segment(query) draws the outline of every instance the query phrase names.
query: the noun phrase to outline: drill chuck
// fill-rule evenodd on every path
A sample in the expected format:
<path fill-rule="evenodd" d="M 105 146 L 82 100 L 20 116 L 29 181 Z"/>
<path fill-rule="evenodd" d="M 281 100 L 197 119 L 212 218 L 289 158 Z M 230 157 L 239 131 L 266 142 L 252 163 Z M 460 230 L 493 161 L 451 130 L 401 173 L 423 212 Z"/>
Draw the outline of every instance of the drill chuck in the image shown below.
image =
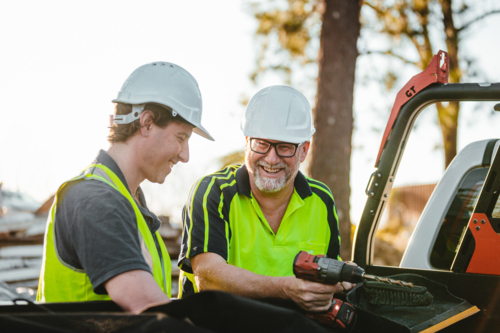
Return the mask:
<path fill-rule="evenodd" d="M 323 257 L 318 259 L 318 276 L 321 282 L 327 284 L 334 284 L 345 281 L 349 282 L 354 283 L 362 282 L 365 271 L 360 267 L 355 265 L 351 265 L 341 261 L 329 259 Z"/>

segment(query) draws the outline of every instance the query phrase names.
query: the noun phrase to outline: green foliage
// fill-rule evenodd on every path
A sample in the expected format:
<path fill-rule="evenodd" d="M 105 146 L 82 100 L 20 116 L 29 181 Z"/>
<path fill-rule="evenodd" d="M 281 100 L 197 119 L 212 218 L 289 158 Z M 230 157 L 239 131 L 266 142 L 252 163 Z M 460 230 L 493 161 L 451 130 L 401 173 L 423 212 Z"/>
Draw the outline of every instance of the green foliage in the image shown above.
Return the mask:
<path fill-rule="evenodd" d="M 463 33 L 473 24 L 489 16 L 500 12 L 499 10 L 480 10 L 481 6 L 485 1 L 468 2 L 475 4 L 469 7 L 467 0 L 364 0 L 364 5 L 372 10 L 375 20 L 365 20 L 365 29 L 370 29 L 382 36 L 389 42 L 387 47 L 366 53 L 379 53 L 400 59 L 405 63 L 415 65 L 421 70 L 425 69 L 438 49 L 447 49 L 449 60 L 449 82 L 454 83 L 462 82 L 464 76 L 470 68 L 470 62 L 462 59 L 467 52 L 459 52 Z M 456 154 L 458 121 L 460 107 L 459 103 L 450 103 L 447 107 L 441 103 L 437 103 L 438 116 L 443 137 L 443 144 L 445 156 L 445 168 Z M 383 80 L 388 90 L 392 88 L 397 76 L 390 72 Z M 406 55 L 411 54 L 412 48 L 418 55 L 418 60 L 409 59 Z"/>
<path fill-rule="evenodd" d="M 401 60 L 405 64 L 410 64 L 423 71 L 427 66 L 438 49 L 445 49 L 448 53 L 450 61 L 449 74 L 449 82 L 454 83 L 462 82 L 467 75 L 474 77 L 466 51 L 460 50 L 460 41 L 465 38 L 464 31 L 486 17 L 500 12 L 498 4 L 489 9 L 486 0 L 363 0 L 362 21 L 364 34 L 369 36 L 366 40 L 366 49 L 359 52 L 364 55 L 380 54 Z M 323 0 L 251 0 L 250 6 L 252 13 L 259 23 L 255 34 L 259 51 L 256 69 L 250 76 L 254 82 L 264 73 L 270 71 L 284 74 L 287 85 L 292 83 L 292 74 L 299 72 L 309 76 L 311 88 L 315 85 L 313 80 L 317 78 L 317 72 L 307 72 L 307 66 L 317 62 L 322 15 L 325 5 Z M 458 119 L 460 108 L 459 103 L 450 103 L 447 107 L 437 102 L 438 115 L 443 136 L 443 145 L 445 153 L 445 167 L 449 164 L 456 154 Z M 398 80 L 397 70 L 389 69 L 386 75 L 376 79 L 390 91 Z M 302 75 L 299 82 L 310 83 L 304 80 Z"/>
<path fill-rule="evenodd" d="M 311 40 L 318 39 L 321 24 L 320 5 L 321 1 L 315 0 L 271 0 L 250 3 L 251 12 L 258 21 L 258 26 L 255 35 L 259 49 L 256 68 L 250 77 L 254 82 L 264 73 L 270 70 L 284 74 L 286 82 L 290 83 L 294 65 L 301 66 L 316 62 L 317 50 L 312 47 Z"/>
<path fill-rule="evenodd" d="M 372 9 L 375 15 L 376 20 L 365 20 L 364 28 L 386 36 L 389 42 L 389 47 L 385 50 L 377 50 L 377 52 L 398 58 L 406 63 L 415 65 L 422 70 L 426 68 L 432 58 L 433 52 L 429 32 L 429 23 L 431 15 L 438 14 L 431 12 L 431 8 L 436 8 L 430 4 L 435 4 L 436 0 L 399 0 L 395 1 L 387 0 L 365 0 L 364 5 Z M 415 47 L 419 56 L 419 61 L 410 60 L 400 54 L 409 54 L 408 41 Z"/>
<path fill-rule="evenodd" d="M 384 83 L 388 91 L 392 89 L 397 80 L 397 73 L 396 73 L 390 69 L 389 69 L 386 74 L 384 78 Z"/>
<path fill-rule="evenodd" d="M 450 82 L 460 82 L 469 67 L 470 61 L 458 57 L 458 50 L 460 42 L 463 38 L 463 34 L 470 26 L 491 15 L 499 13 L 499 9 L 485 9 L 486 1 L 448 0 L 363 0 L 364 8 L 371 8 L 371 12 L 365 10 L 364 29 L 386 37 L 389 44 L 385 49 L 367 50 L 366 54 L 375 53 L 383 54 L 400 59 L 405 63 L 414 65 L 421 70 L 426 69 L 434 54 L 440 49 L 447 49 L 451 57 L 456 56 L 457 63 L 453 64 L 453 58 L 450 68 Z M 407 55 L 412 53 L 412 49 L 417 51 L 418 60 L 409 58 Z"/>
<path fill-rule="evenodd" d="M 447 0 L 363 0 L 364 9 L 362 18 L 363 30 L 379 36 L 384 36 L 388 42 L 387 47 L 368 43 L 368 50 L 361 50 L 361 54 L 383 54 L 415 66 L 421 70 L 425 69 L 438 49 L 446 47 L 451 54 L 455 44 L 457 48 L 464 31 L 487 16 L 499 13 L 499 9 L 485 7 L 487 1 Z M 250 77 L 255 82 L 263 74 L 269 71 L 283 74 L 287 83 L 291 82 L 293 73 L 304 69 L 305 65 L 317 63 L 322 14 L 324 6 L 323 0 L 251 0 L 248 7 L 258 23 L 255 33 L 258 49 L 257 65 Z M 463 75 L 467 73 L 470 61 L 464 57 L 457 66 L 450 67 L 450 82 L 460 82 Z M 390 90 L 397 77 L 393 77 L 393 73 L 389 73 L 381 82 Z M 454 22 L 461 22 L 460 26 Z"/>

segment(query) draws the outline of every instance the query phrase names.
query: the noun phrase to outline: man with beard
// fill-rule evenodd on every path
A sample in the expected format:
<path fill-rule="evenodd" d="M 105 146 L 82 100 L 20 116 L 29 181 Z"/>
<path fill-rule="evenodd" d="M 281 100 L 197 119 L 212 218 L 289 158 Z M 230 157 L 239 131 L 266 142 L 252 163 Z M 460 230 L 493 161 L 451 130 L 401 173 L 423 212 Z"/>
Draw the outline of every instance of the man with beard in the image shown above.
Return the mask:
<path fill-rule="evenodd" d="M 183 212 L 184 227 L 179 265 L 181 272 L 179 293 L 181 297 L 200 291 L 211 290 L 220 290 L 251 298 L 278 298 L 291 300 L 307 311 L 326 311 L 329 307 L 334 293 L 352 288 L 351 284 L 324 285 L 295 278 L 293 274 L 293 260 L 299 251 L 326 255 L 331 258 L 339 259 L 340 241 L 337 216 L 332 195 L 327 186 L 318 181 L 306 177 L 299 171 L 300 163 L 306 159 L 314 129 L 310 104 L 301 93 L 288 86 L 272 86 L 259 91 L 250 101 L 246 109 L 241 127 L 246 139 L 245 162 L 242 166 L 229 166 L 220 171 L 203 178 L 193 185 Z"/>

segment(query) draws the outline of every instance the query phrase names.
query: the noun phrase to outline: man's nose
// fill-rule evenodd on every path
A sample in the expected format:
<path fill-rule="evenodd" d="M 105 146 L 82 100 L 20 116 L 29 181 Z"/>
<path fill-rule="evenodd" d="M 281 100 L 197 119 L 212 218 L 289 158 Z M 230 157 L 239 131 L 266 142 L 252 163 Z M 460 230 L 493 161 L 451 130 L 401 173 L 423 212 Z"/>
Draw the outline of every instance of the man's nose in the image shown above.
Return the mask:
<path fill-rule="evenodd" d="M 270 164 L 275 164 L 280 162 L 281 159 L 282 158 L 278 156 L 276 150 L 277 149 L 275 146 L 271 146 L 270 150 L 268 152 L 265 157 L 265 160 Z"/>
<path fill-rule="evenodd" d="M 178 156 L 179 156 L 181 162 L 186 163 L 189 161 L 189 144 L 187 143 L 184 145 L 183 145 L 181 150 Z"/>

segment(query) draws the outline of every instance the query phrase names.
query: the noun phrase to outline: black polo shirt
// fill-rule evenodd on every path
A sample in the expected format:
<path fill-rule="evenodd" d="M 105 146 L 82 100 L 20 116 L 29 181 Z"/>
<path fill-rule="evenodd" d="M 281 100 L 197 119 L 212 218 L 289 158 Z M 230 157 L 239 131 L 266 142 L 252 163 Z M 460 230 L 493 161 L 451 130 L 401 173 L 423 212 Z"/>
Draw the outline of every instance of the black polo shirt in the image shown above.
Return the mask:
<path fill-rule="evenodd" d="M 100 294 L 107 294 L 103 284 L 113 277 L 125 272 L 138 269 L 151 272 L 150 268 L 143 257 L 138 236 L 139 232 L 135 213 L 128 199 L 110 186 L 102 182 L 94 180 L 80 180 L 66 185 L 61 192 L 57 203 L 55 221 L 55 245 L 60 258 L 68 266 L 84 270 L 89 277 L 95 293 Z M 158 230 L 161 224 L 160 220 L 147 207 L 143 192 L 139 186 L 137 194 L 139 199 L 138 206 L 152 234 Z M 124 176 L 116 163 L 105 151 L 101 149 L 93 164 L 102 164 L 114 172 L 130 192 Z"/>

